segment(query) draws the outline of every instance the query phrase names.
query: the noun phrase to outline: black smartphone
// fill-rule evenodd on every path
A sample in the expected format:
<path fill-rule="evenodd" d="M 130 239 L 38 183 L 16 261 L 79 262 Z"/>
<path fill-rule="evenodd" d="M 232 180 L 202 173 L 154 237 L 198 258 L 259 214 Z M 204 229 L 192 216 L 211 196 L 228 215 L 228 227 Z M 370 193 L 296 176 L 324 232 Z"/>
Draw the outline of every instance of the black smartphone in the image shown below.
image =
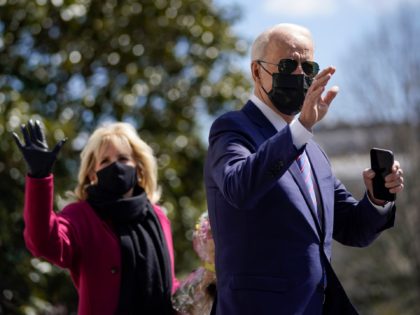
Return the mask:
<path fill-rule="evenodd" d="M 394 160 L 394 156 L 392 151 L 378 148 L 372 148 L 370 151 L 371 165 L 371 169 L 375 172 L 375 176 L 373 179 L 373 194 L 375 198 L 388 201 L 394 201 L 396 198 L 396 194 L 390 193 L 388 188 L 385 187 L 385 182 L 384 178 L 391 173 Z"/>

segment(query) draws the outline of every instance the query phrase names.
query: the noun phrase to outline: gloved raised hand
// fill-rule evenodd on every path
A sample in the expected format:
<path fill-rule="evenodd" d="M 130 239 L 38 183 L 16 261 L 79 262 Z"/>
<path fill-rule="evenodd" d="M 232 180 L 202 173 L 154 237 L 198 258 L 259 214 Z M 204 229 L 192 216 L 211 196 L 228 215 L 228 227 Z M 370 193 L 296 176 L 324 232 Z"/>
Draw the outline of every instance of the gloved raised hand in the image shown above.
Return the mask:
<path fill-rule="evenodd" d="M 20 140 L 17 134 L 13 132 L 12 135 L 26 162 L 29 168 L 28 173 L 31 177 L 38 178 L 43 178 L 48 176 L 51 172 L 53 165 L 57 158 L 57 156 L 63 145 L 68 139 L 63 139 L 57 143 L 52 151 L 49 151 L 48 145 L 43 131 L 38 120 L 34 122 L 30 119 L 27 125 L 21 125 L 21 129 L 24 139 L 24 145 Z"/>

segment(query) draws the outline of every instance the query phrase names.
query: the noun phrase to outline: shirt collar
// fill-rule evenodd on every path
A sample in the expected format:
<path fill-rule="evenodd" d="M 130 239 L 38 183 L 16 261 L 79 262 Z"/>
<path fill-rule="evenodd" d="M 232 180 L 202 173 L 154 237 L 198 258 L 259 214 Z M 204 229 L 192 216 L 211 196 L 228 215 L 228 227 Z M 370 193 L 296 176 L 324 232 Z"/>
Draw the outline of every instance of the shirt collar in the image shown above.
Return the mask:
<path fill-rule="evenodd" d="M 250 99 L 260 110 L 263 114 L 271 123 L 277 131 L 279 131 L 283 129 L 283 128 L 287 126 L 287 122 L 279 115 L 272 109 L 262 101 L 254 94 L 252 95 L 251 95 Z"/>

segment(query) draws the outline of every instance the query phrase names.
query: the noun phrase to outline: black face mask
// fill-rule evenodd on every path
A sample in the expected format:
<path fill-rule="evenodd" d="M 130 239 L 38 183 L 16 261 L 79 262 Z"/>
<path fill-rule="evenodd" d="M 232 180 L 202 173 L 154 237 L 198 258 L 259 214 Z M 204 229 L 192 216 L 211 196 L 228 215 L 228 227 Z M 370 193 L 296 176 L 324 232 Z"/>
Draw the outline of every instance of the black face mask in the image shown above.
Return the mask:
<path fill-rule="evenodd" d="M 128 192 L 128 191 L 136 186 L 138 182 L 136 168 L 119 162 L 115 162 L 97 172 L 98 183 L 97 184 L 98 188 L 104 192 L 112 195 L 121 196 Z"/>
<path fill-rule="evenodd" d="M 313 79 L 304 75 L 294 75 L 290 74 L 272 73 L 272 89 L 268 93 L 263 87 L 263 89 L 275 107 L 282 113 L 286 115 L 295 115 L 300 112 L 308 89 L 312 83 Z"/>

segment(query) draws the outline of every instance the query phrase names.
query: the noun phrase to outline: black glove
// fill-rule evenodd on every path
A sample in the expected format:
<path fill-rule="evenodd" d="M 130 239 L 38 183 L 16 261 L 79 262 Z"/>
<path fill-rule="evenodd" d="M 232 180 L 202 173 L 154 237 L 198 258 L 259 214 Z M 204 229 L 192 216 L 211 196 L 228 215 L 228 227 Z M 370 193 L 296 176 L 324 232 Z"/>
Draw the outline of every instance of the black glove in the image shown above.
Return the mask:
<path fill-rule="evenodd" d="M 24 139 L 25 144 L 23 145 L 17 134 L 13 132 L 12 135 L 26 162 L 29 169 L 28 173 L 31 177 L 38 178 L 43 178 L 48 176 L 51 172 L 54 163 L 61 148 L 68 139 L 63 139 L 57 143 L 52 151 L 48 151 L 48 147 L 43 130 L 42 129 L 38 120 L 34 122 L 30 119 L 27 125 L 21 125 L 21 129 Z"/>

